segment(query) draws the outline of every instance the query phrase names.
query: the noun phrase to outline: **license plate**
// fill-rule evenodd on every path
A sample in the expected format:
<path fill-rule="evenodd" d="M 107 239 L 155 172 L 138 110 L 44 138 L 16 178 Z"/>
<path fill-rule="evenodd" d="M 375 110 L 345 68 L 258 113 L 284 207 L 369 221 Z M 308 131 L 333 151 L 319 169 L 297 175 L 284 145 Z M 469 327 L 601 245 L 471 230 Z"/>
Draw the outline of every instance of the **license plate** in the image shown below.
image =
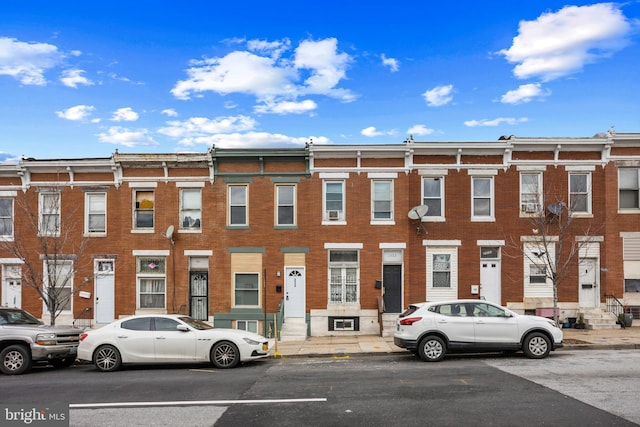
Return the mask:
<path fill-rule="evenodd" d="M 77 349 L 76 347 L 72 347 L 70 350 L 70 354 L 75 354 L 77 353 Z"/>
<path fill-rule="evenodd" d="M 267 351 L 268 349 L 268 345 L 267 343 L 263 343 L 262 345 L 262 349 L 263 351 Z"/>

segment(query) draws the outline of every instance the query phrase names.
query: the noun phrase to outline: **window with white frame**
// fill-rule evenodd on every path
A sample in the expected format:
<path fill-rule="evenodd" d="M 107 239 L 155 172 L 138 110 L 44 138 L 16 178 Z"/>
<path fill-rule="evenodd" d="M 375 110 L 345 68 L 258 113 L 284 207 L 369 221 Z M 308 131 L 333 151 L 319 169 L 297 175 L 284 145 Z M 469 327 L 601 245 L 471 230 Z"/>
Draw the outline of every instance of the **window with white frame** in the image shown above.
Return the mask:
<path fill-rule="evenodd" d="M 619 169 L 619 209 L 640 209 L 640 168 L 625 167 Z"/>
<path fill-rule="evenodd" d="M 329 250 L 329 302 L 334 304 L 355 303 L 359 302 L 359 252 L 356 250 Z"/>
<path fill-rule="evenodd" d="M 328 180 L 324 182 L 324 190 L 323 195 L 324 203 L 324 207 L 323 221 L 345 221 L 346 217 L 345 212 L 345 180 Z"/>
<path fill-rule="evenodd" d="M 258 331 L 258 321 L 256 320 L 237 320 L 236 323 L 236 329 L 257 333 Z"/>
<path fill-rule="evenodd" d="M 529 264 L 529 284 L 546 284 L 547 278 L 547 270 L 546 265 L 542 264 Z"/>
<path fill-rule="evenodd" d="M 379 179 L 373 179 L 371 186 L 372 190 L 371 203 L 372 217 L 370 218 L 374 221 L 387 220 L 393 220 L 393 180 Z"/>
<path fill-rule="evenodd" d="M 295 207 L 296 195 L 296 189 L 295 185 L 276 185 L 277 210 L 276 215 L 277 225 L 295 225 L 296 215 Z"/>
<path fill-rule="evenodd" d="M 138 308 L 143 309 L 166 309 L 166 258 L 161 256 L 153 257 L 142 256 L 137 258 L 137 272 L 138 294 Z"/>
<path fill-rule="evenodd" d="M 154 198 L 154 190 L 134 190 L 134 229 L 154 229 L 154 209 L 155 205 Z"/>
<path fill-rule="evenodd" d="M 102 234 L 106 233 L 106 192 L 91 192 L 89 193 L 85 193 L 85 232 L 89 234 L 93 234 L 97 233 Z"/>
<path fill-rule="evenodd" d="M 429 206 L 424 218 L 444 218 L 444 177 L 423 177 L 422 184 L 422 197 L 424 205 Z"/>
<path fill-rule="evenodd" d="M 253 306 L 251 307 L 259 306 L 259 274 L 255 273 L 235 273 L 234 286 L 235 306 Z"/>
<path fill-rule="evenodd" d="M 72 310 L 73 268 L 73 261 L 48 260 L 44 263 L 47 270 L 46 278 L 44 283 L 46 288 L 45 293 L 49 301 L 49 308 L 51 308 L 57 313 L 50 313 L 54 315 L 62 311 L 69 312 Z"/>
<path fill-rule="evenodd" d="M 542 173 L 538 172 L 522 172 L 520 175 L 520 211 L 524 214 L 531 214 L 540 213 L 542 208 Z"/>
<path fill-rule="evenodd" d="M 248 189 L 247 185 L 231 185 L 228 187 L 229 209 L 229 225 L 236 226 L 243 226 L 248 225 L 248 220 L 247 216 L 248 210 L 248 199 L 247 197 Z"/>
<path fill-rule="evenodd" d="M 13 239 L 14 235 L 14 197 L 0 197 L 0 240 L 6 240 Z"/>
<path fill-rule="evenodd" d="M 488 177 L 472 176 L 472 218 L 477 219 L 494 219 L 494 181 L 493 177 Z"/>
<path fill-rule="evenodd" d="M 202 206 L 201 189 L 197 188 L 180 188 L 180 229 L 187 230 L 201 230 L 202 212 Z"/>
<path fill-rule="evenodd" d="M 572 213 L 583 214 L 591 213 L 591 173 L 569 173 L 569 208 Z"/>
<path fill-rule="evenodd" d="M 432 283 L 433 288 L 451 288 L 451 254 L 443 253 L 438 254 L 433 254 Z"/>
<path fill-rule="evenodd" d="M 55 191 L 53 192 L 41 192 L 39 195 L 39 233 L 42 235 L 58 235 L 60 232 L 60 192 Z"/>

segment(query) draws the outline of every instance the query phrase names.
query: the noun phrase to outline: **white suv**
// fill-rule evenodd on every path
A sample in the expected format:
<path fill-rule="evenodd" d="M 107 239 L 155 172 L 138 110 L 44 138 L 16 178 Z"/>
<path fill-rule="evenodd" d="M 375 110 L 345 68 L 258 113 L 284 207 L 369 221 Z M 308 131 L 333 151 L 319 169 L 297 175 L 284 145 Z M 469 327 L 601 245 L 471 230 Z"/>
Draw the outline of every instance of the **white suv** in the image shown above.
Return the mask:
<path fill-rule="evenodd" d="M 523 351 L 528 358 L 545 358 L 551 351 L 563 346 L 562 342 L 563 336 L 562 332 L 552 320 L 542 317 L 518 314 L 506 308 L 483 300 L 455 300 L 448 301 L 411 304 L 407 310 L 399 316 L 393 344 L 411 351 L 425 361 L 441 361 L 447 353 L 464 352 Z"/>

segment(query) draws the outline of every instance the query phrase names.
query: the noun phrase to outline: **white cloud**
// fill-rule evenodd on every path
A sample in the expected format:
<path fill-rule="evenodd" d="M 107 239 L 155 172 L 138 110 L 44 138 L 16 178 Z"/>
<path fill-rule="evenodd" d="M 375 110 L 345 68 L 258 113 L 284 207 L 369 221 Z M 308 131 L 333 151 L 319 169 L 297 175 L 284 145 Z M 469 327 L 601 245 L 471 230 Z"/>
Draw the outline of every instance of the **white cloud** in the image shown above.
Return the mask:
<path fill-rule="evenodd" d="M 95 106 L 85 105 L 79 105 L 68 108 L 62 111 L 57 111 L 56 114 L 59 117 L 67 120 L 76 121 L 82 120 L 89 116 L 95 109 Z"/>
<path fill-rule="evenodd" d="M 381 55 L 382 63 L 384 66 L 388 66 L 392 72 L 397 72 L 399 69 L 399 63 L 396 59 L 392 58 L 388 58 L 383 54 Z"/>
<path fill-rule="evenodd" d="M 181 140 L 179 144 L 190 147 L 197 145 L 215 146 L 218 148 L 279 148 L 287 147 L 298 148 L 304 147 L 307 142 L 313 140 L 314 144 L 325 144 L 330 141 L 324 137 L 293 137 L 281 134 L 276 134 L 265 132 L 248 132 L 243 133 L 215 134 Z"/>
<path fill-rule="evenodd" d="M 99 141 L 105 143 L 110 143 L 115 145 L 119 145 L 127 147 L 148 146 L 155 146 L 160 145 L 150 137 L 146 129 L 132 130 L 115 126 L 109 128 L 106 132 L 97 134 Z"/>
<path fill-rule="evenodd" d="M 311 100 L 306 100 L 299 102 L 290 101 L 274 102 L 268 101 L 261 105 L 257 105 L 254 109 L 255 113 L 260 113 L 286 114 L 302 114 L 317 109 L 317 104 Z"/>
<path fill-rule="evenodd" d="M 449 84 L 444 86 L 438 86 L 423 93 L 423 95 L 426 101 L 428 106 L 436 107 L 445 105 L 452 101 L 453 85 Z"/>
<path fill-rule="evenodd" d="M 170 108 L 169 109 L 165 109 L 161 111 L 161 113 L 170 117 L 177 117 L 178 115 L 178 114 L 174 109 Z"/>
<path fill-rule="evenodd" d="M 407 133 L 411 135 L 428 135 L 432 134 L 436 131 L 433 129 L 428 128 L 424 125 L 418 124 L 420 125 L 415 125 L 408 129 Z"/>
<path fill-rule="evenodd" d="M 188 145 L 188 141 L 217 134 L 252 131 L 256 125 L 254 118 L 246 116 L 228 116 L 226 117 L 217 117 L 212 119 L 201 117 L 193 117 L 183 121 L 171 121 L 167 122 L 167 126 L 158 130 L 158 133 L 174 138 L 181 138 L 181 143 Z"/>
<path fill-rule="evenodd" d="M 10 154 L 11 153 L 0 152 L 0 163 L 17 163 L 20 161 L 20 157 L 16 155 Z"/>
<path fill-rule="evenodd" d="M 0 37 L 0 75 L 6 75 L 11 76 L 18 80 L 25 85 L 35 85 L 44 86 L 47 82 L 44 75 L 46 71 L 54 67 L 62 60 L 63 56 L 58 50 L 56 46 L 45 43 L 27 43 L 19 41 L 13 38 Z"/>
<path fill-rule="evenodd" d="M 531 101 L 535 98 L 542 98 L 550 95 L 551 92 L 548 90 L 543 92 L 542 88 L 540 83 L 530 84 L 520 85 L 517 89 L 509 91 L 501 97 L 501 102 L 507 104 L 512 104 L 527 103 Z"/>
<path fill-rule="evenodd" d="M 69 87 L 76 88 L 81 85 L 89 86 L 95 84 L 84 76 L 83 77 L 84 70 L 76 69 L 72 69 L 63 71 L 62 76 L 60 80 L 64 85 Z"/>
<path fill-rule="evenodd" d="M 528 122 L 528 118 L 504 118 L 500 117 L 502 118 L 475 120 L 465 121 L 464 125 L 468 127 L 493 127 L 498 126 L 502 124 L 513 125 L 520 123 Z"/>
<path fill-rule="evenodd" d="M 375 126 L 371 126 L 364 129 L 362 129 L 360 133 L 364 136 L 371 137 L 383 136 L 387 135 L 388 136 L 397 134 L 395 130 L 385 131 L 378 131 Z"/>
<path fill-rule="evenodd" d="M 299 96 L 320 95 L 336 98 L 346 102 L 354 100 L 356 96 L 348 90 L 336 87 L 346 77 L 346 71 L 352 59 L 348 54 L 337 52 L 337 39 L 331 38 L 317 41 L 307 40 L 300 43 L 289 57 L 284 57 L 284 53 L 291 50 L 290 42 L 286 40 L 280 42 L 248 41 L 248 51 L 236 50 L 222 57 L 191 61 L 187 74 L 188 78 L 177 82 L 171 92 L 176 98 L 185 100 L 209 91 L 224 95 L 232 93 L 241 93 L 255 96 L 259 104 L 269 100 L 277 104 L 286 101 L 296 102 Z"/>
<path fill-rule="evenodd" d="M 134 121 L 138 120 L 139 116 L 135 111 L 133 111 L 131 107 L 125 107 L 119 109 L 114 112 L 110 120 L 119 122 L 122 121 Z"/>
<path fill-rule="evenodd" d="M 599 3 L 585 6 L 567 6 L 555 13 L 544 13 L 534 21 L 521 21 L 519 25 L 519 33 L 514 39 L 510 48 L 499 51 L 510 63 L 517 64 L 513 71 L 515 76 L 521 79 L 539 77 L 545 82 L 580 71 L 584 65 L 610 55 L 626 46 L 628 42 L 626 38 L 633 28 L 616 3 Z"/>

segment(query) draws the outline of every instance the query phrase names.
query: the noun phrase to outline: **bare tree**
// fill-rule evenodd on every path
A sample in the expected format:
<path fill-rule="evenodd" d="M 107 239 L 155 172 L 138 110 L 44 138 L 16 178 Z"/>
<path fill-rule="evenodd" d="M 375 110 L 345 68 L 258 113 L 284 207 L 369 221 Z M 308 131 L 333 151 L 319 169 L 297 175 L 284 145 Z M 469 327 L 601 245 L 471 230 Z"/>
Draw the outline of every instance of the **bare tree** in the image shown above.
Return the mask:
<path fill-rule="evenodd" d="M 22 261 L 22 285 L 35 290 L 43 301 L 50 316 L 50 324 L 55 325 L 56 320 L 63 311 L 71 309 L 72 296 L 84 286 L 89 279 L 76 280 L 76 276 L 79 271 L 92 271 L 92 261 L 90 270 L 86 270 L 87 265 L 82 265 L 83 255 L 88 245 L 88 239 L 82 236 L 82 211 L 76 206 L 66 211 L 63 217 L 61 210 L 61 190 L 57 188 L 49 191 L 41 191 L 38 195 L 38 207 L 30 206 L 26 197 L 15 199 L 16 211 L 15 219 L 19 218 L 19 223 L 13 227 L 14 239 L 0 241 L 0 250 L 9 255 Z"/>
<path fill-rule="evenodd" d="M 545 196 L 546 204 L 542 202 L 542 197 L 538 195 L 538 200 L 521 209 L 528 214 L 527 219 L 531 232 L 530 236 L 521 236 L 517 241 L 515 236 L 510 236 L 507 240 L 507 246 L 511 253 L 505 255 L 520 258 L 529 263 L 529 270 L 530 280 L 538 280 L 542 283 L 551 282 L 553 291 L 553 313 L 554 321 L 558 324 L 558 288 L 564 280 L 578 277 L 578 265 L 582 253 L 586 253 L 592 243 L 597 241 L 596 235 L 604 226 L 596 224 L 593 218 L 581 217 L 580 213 L 587 212 L 588 194 L 572 194 L 570 203 L 562 196 L 557 196 L 558 192 Z"/>

